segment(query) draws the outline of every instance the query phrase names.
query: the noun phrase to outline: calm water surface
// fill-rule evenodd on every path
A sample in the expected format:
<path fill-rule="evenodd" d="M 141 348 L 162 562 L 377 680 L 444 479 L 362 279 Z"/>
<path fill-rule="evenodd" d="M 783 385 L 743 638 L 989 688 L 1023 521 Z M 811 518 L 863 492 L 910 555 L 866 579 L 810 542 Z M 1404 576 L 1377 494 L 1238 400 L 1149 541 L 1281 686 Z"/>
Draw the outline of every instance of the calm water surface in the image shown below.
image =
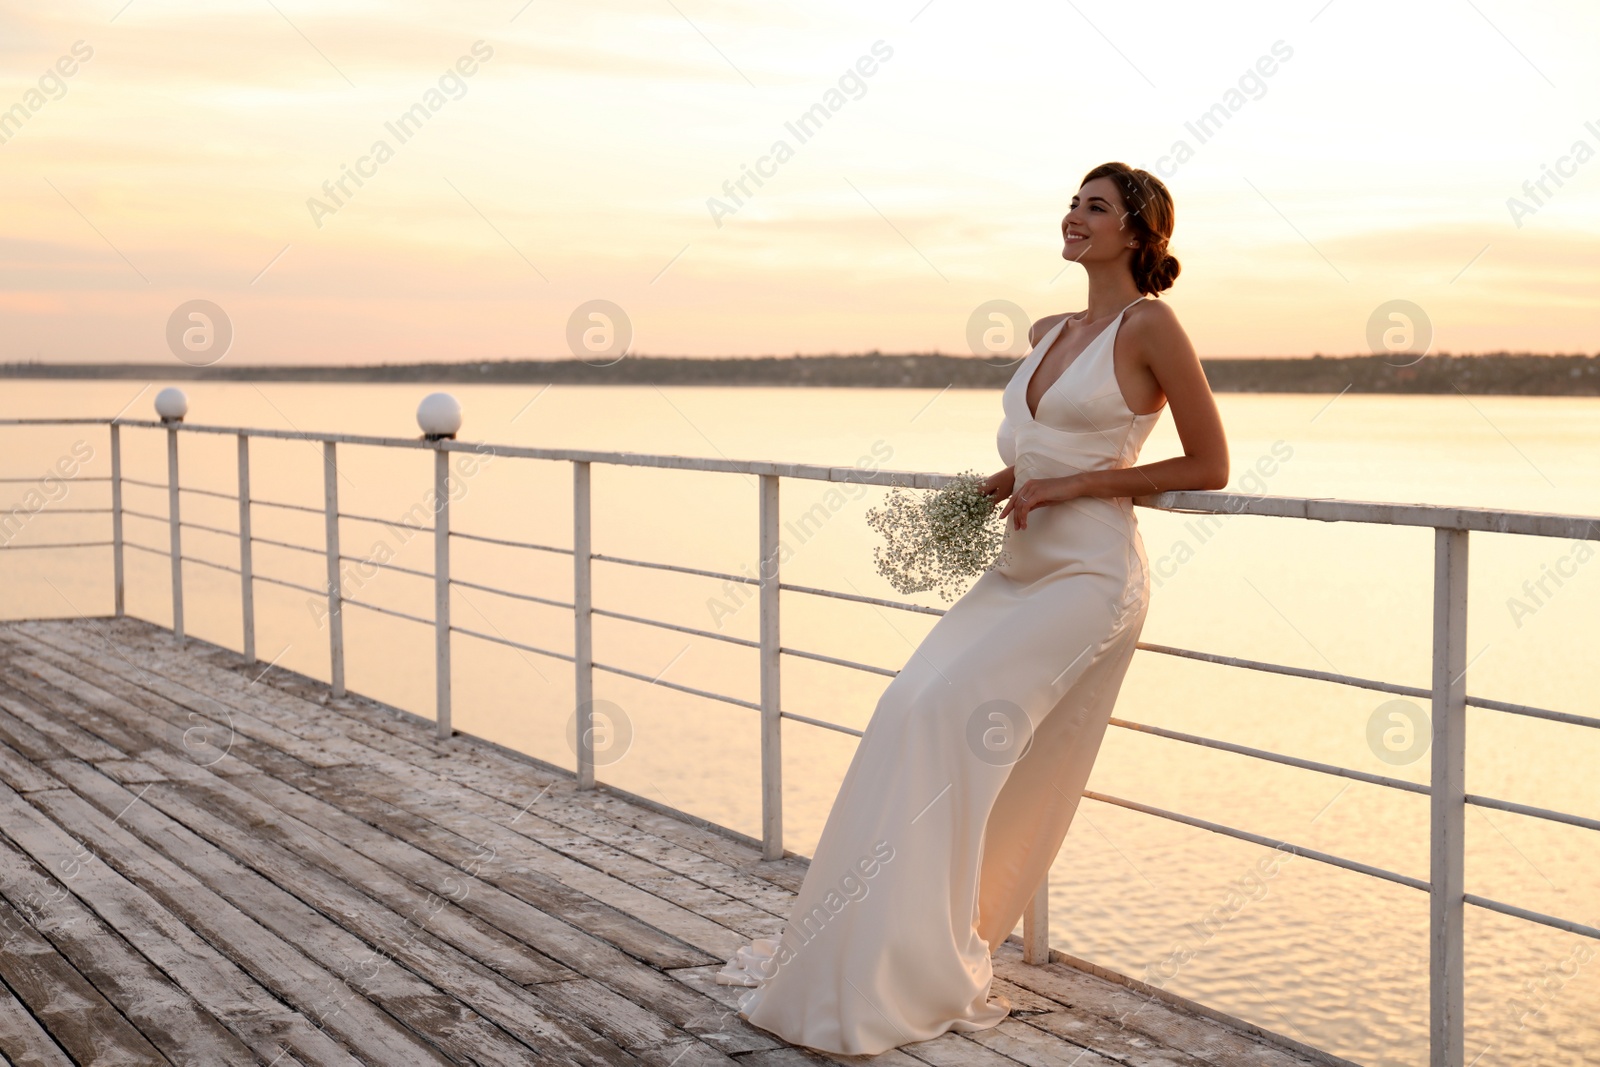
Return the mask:
<path fill-rule="evenodd" d="M 1418 1065 L 1427 1061 L 1427 899 L 1422 893 L 1299 857 L 1260 875 L 1266 849 L 1086 799 L 1052 872 L 1052 945 L 1368 1065 Z M 1215 520 L 1139 509 L 1140 533 L 1157 576 L 1143 641 L 1427 687 L 1430 658 L 1432 531 L 1240 516 Z M 1600 515 L 1600 399 L 1221 395 L 1237 491 Z M 997 469 L 998 391 L 450 386 L 465 408 L 464 440 L 953 472 Z M 1427 878 L 1427 798 L 1111 728 L 1089 788 Z M 1591 542 L 1472 533 L 1468 687 L 1471 694 L 1600 716 L 1600 567 Z M 1407 761 L 1367 739 L 1383 694 L 1138 652 L 1118 702 L 1118 717 L 1425 783 L 1427 755 Z M 1600 1064 L 1600 945 L 1471 907 L 1467 913 L 1468 1058 L 1479 1066 Z M 600 671 L 595 694 L 622 707 L 634 735 L 625 754 L 600 768 L 601 779 L 758 836 L 759 755 L 756 713 Z M 594 549 L 600 553 L 753 574 L 757 539 L 754 477 L 594 466 Z M 1600 834 L 1476 807 L 1467 811 L 1469 891 L 1600 926 Z M 572 677 L 567 663 L 459 636 L 454 645 L 456 726 L 571 767 Z M 1594 731 L 1469 709 L 1468 790 L 1589 816 L 1600 814 L 1600 739 Z M 413 436 L 421 385 L 188 384 L 191 423 Z M 865 513 L 883 491 L 784 482 L 785 582 L 898 597 L 875 570 Z M 571 467 L 502 457 L 480 465 L 453 506 L 454 529 L 559 546 L 571 543 Z M 699 688 L 758 700 L 756 656 L 746 648 L 603 617 L 594 620 L 598 661 Z M 742 590 L 698 577 L 595 564 L 596 606 L 755 639 L 757 610 Z M 933 618 L 789 594 L 784 597 L 783 644 L 898 670 Z M 11 618 L 111 612 L 109 549 L 0 554 L 0 612 Z M 351 607 L 345 622 L 350 688 L 431 715 L 432 630 Z M 811 853 L 856 739 L 789 721 L 784 733 L 786 846 Z M 340 446 L 341 510 L 395 523 L 423 502 L 432 482 L 429 456 Z M 326 678 L 327 642 L 316 598 L 258 583 L 258 651 L 263 659 Z M 782 689 L 785 709 L 862 729 L 884 678 L 786 656 Z M 26 382 L 0 386 L 0 416 L 149 414 L 156 384 Z M 569 557 L 456 541 L 455 576 L 565 601 L 572 594 Z M 570 618 L 560 610 L 459 588 L 452 607 L 456 624 L 554 650 L 571 649 Z M 82 474 L 104 476 L 110 468 L 102 429 L 0 429 L 0 476 L 38 479 L 61 457 L 93 450 Z M 252 444 L 255 497 L 321 507 L 321 453 L 303 441 Z M 241 639 L 236 576 L 193 564 L 184 570 L 189 631 L 234 648 Z M 107 520 L 50 511 L 104 504 L 105 483 L 80 482 L 24 524 L 15 543 L 107 537 Z M 345 520 L 344 552 L 430 571 L 432 539 L 395 525 Z M 182 437 L 184 483 L 232 493 L 236 466 L 233 438 Z M 348 579 L 350 596 L 426 617 L 433 610 L 430 581 L 391 571 Z M 128 553 L 129 612 L 170 624 L 169 577 L 162 556 Z M 321 516 L 261 507 L 253 515 L 257 535 L 319 548 Z M 260 545 L 256 571 L 314 587 L 325 577 L 321 557 Z M 162 434 L 125 430 L 125 474 L 155 483 L 166 477 Z M 185 531 L 186 554 L 236 564 L 236 543 L 220 534 Z M 185 519 L 232 530 L 235 505 L 190 494 Z M 1182 451 L 1168 414 L 1144 448 L 1147 463 Z M 129 517 L 128 538 L 165 551 L 163 523 Z M 165 491 L 128 487 L 126 507 L 164 516 Z M 8 510 L 31 486 L 0 485 Z"/>

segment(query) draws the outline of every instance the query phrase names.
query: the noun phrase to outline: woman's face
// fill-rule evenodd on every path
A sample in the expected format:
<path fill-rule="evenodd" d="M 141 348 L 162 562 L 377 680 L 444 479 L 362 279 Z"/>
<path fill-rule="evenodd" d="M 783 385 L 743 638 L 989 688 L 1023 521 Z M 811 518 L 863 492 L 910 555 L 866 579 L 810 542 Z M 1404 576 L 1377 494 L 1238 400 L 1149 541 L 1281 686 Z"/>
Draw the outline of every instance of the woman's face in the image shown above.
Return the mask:
<path fill-rule="evenodd" d="M 1062 228 L 1064 243 L 1063 258 L 1073 262 L 1101 262 L 1114 260 L 1128 250 L 1130 243 L 1137 240 L 1135 230 L 1127 223 L 1124 202 L 1117 184 L 1110 177 L 1099 177 L 1086 182 L 1072 200 L 1069 211 L 1063 219 Z"/>

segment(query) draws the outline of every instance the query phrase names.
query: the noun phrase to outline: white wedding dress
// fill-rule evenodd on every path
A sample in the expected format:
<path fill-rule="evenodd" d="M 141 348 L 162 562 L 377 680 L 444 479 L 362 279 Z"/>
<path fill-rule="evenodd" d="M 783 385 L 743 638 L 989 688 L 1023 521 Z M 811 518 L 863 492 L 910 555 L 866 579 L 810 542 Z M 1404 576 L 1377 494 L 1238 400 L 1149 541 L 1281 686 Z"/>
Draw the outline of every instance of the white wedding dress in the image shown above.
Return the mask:
<path fill-rule="evenodd" d="M 1147 562 L 1131 498 L 1082 497 L 1030 511 L 1025 530 L 1007 518 L 1004 564 L 986 571 L 942 616 L 882 694 L 849 765 L 782 935 L 740 948 L 717 981 L 753 987 L 739 999 L 739 1016 L 791 1043 L 847 1055 L 873 1054 L 952 1031 L 975 1031 L 998 1025 L 1009 1013 L 1004 1003 L 989 1003 L 992 951 L 1012 932 L 1061 846 L 1091 769 L 1146 616 L 1149 586 Z M 1160 412 L 1132 413 L 1115 378 L 1112 355 L 1125 307 L 1071 362 L 1030 413 L 1024 396 L 1032 375 L 1065 323 L 1056 325 L 1021 363 L 1003 393 L 998 448 L 1003 462 L 1015 465 L 1016 482 L 1133 465 Z"/>

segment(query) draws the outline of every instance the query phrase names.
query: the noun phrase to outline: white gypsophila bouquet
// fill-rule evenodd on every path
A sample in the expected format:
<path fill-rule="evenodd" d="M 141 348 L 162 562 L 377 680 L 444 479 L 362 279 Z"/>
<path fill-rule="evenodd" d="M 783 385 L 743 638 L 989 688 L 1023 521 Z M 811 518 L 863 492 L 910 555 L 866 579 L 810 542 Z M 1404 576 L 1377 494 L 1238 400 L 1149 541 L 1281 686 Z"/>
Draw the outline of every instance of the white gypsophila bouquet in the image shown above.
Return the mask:
<path fill-rule="evenodd" d="M 1004 521 L 995 518 L 997 500 L 983 494 L 984 475 L 966 470 L 941 489 L 916 495 L 896 486 L 888 492 L 882 505 L 866 511 L 867 524 L 884 536 L 886 544 L 873 548 L 877 569 L 899 593 L 908 594 L 936 588 L 942 600 L 953 600 L 965 584 L 965 580 L 1007 560 L 1008 554 L 1001 551 L 1006 532 Z"/>

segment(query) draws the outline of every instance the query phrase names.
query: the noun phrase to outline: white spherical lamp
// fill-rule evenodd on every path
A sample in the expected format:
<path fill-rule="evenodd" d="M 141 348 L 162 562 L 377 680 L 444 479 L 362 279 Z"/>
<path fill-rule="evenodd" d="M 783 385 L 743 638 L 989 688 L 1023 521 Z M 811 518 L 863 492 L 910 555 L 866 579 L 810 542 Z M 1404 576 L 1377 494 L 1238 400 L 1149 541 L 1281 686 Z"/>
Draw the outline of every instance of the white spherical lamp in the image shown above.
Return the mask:
<path fill-rule="evenodd" d="M 416 417 L 425 439 L 434 440 L 454 438 L 462 423 L 461 407 L 457 400 L 449 393 L 435 392 L 424 397 L 418 406 Z"/>
<path fill-rule="evenodd" d="M 187 412 L 187 400 L 183 391 L 174 387 L 168 387 L 159 391 L 154 400 L 155 410 L 163 422 L 172 422 L 181 421 Z"/>

